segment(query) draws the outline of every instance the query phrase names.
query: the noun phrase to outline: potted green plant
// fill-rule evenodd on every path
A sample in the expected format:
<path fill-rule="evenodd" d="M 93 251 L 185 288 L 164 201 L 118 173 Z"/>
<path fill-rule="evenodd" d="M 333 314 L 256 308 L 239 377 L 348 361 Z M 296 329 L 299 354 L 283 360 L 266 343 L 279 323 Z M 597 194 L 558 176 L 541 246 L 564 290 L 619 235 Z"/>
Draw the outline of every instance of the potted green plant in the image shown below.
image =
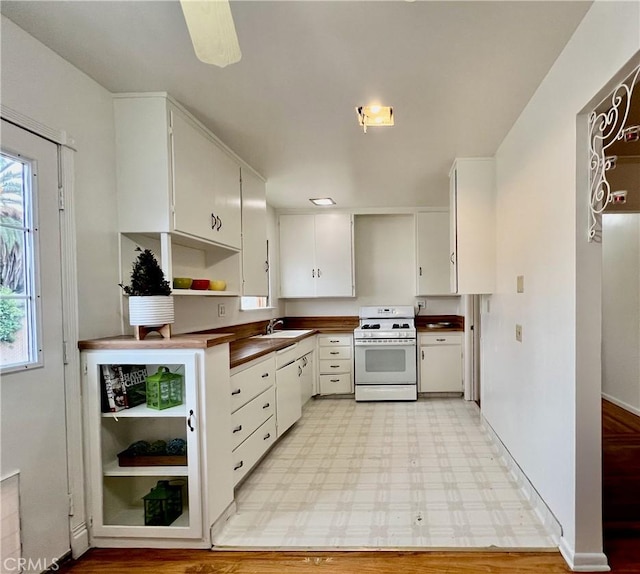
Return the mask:
<path fill-rule="evenodd" d="M 120 284 L 123 290 L 129 297 L 129 322 L 135 329 L 135 335 L 137 339 L 143 339 L 149 331 L 159 331 L 164 338 L 170 338 L 170 326 L 174 321 L 174 304 L 170 286 L 152 251 L 148 249 L 143 250 L 139 247 L 135 249 L 140 253 L 133 265 L 129 285 Z"/>

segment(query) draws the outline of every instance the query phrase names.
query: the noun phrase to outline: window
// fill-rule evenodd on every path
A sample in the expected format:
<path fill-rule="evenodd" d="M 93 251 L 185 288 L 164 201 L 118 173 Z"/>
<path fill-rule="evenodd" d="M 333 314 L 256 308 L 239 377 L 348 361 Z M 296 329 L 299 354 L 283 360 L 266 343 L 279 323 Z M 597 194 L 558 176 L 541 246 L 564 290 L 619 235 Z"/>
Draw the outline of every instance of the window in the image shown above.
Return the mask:
<path fill-rule="evenodd" d="M 40 365 L 38 342 L 38 311 L 36 285 L 36 274 L 35 237 L 37 231 L 34 195 L 31 183 L 33 171 L 31 163 L 21 158 L 15 157 L 3 152 L 0 156 L 0 370 L 6 372 Z"/>

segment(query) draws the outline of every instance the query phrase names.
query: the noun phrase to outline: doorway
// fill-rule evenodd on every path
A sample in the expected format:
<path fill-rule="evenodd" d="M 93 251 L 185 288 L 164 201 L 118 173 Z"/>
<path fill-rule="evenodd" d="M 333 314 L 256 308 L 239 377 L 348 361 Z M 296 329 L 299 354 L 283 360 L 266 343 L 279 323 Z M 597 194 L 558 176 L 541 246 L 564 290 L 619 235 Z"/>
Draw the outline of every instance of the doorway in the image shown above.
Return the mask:
<path fill-rule="evenodd" d="M 69 524 L 69 492 L 67 470 L 66 415 L 63 338 L 61 229 L 58 192 L 59 170 L 58 145 L 2 120 L 1 150 L 3 172 L 0 207 L 2 211 L 1 290 L 0 303 L 11 313 L 3 315 L 3 341 L 0 345 L 1 370 L 0 395 L 2 453 L 0 463 L 0 476 L 18 476 L 23 572 L 38 572 L 55 566 L 58 559 L 68 553 L 70 547 Z M 16 563 L 2 565 L 9 570 L 21 571 Z"/>

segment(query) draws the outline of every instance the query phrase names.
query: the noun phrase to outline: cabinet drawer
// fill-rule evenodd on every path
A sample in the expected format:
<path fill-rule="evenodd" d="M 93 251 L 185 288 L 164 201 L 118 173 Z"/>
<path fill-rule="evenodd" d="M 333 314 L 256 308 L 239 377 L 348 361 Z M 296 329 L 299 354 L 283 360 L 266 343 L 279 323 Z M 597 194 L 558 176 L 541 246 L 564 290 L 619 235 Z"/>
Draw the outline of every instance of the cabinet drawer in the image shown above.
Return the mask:
<path fill-rule="evenodd" d="M 323 395 L 349 393 L 353 392 L 351 380 L 351 374 L 338 374 L 334 375 L 324 374 L 320 376 L 320 394 Z"/>
<path fill-rule="evenodd" d="M 232 413 L 244 405 L 271 386 L 275 383 L 275 362 L 272 355 L 267 359 L 254 364 L 243 370 L 233 373 L 230 378 L 231 382 L 231 411 Z"/>
<path fill-rule="evenodd" d="M 320 360 L 319 364 L 320 374 L 346 373 L 351 373 L 352 369 L 352 361 L 345 359 L 333 359 L 329 360 Z"/>
<path fill-rule="evenodd" d="M 232 455 L 233 459 L 233 478 L 234 486 L 247 474 L 261 457 L 276 440 L 276 434 L 275 417 L 271 417 L 266 421 L 235 450 Z"/>
<path fill-rule="evenodd" d="M 275 388 L 271 387 L 232 414 L 231 417 L 232 449 L 236 448 L 249 436 L 270 417 L 275 413 Z"/>
<path fill-rule="evenodd" d="M 352 355 L 351 347 L 344 347 L 337 346 L 333 347 L 319 347 L 319 357 L 321 360 L 326 359 L 330 360 L 337 359 L 351 359 Z"/>
<path fill-rule="evenodd" d="M 447 333 L 441 333 L 435 334 L 433 333 L 420 335 L 420 345 L 462 345 L 463 337 L 461 333 L 453 333 L 449 332 Z"/>
<path fill-rule="evenodd" d="M 352 335 L 340 335 L 323 335 L 318 337 L 318 343 L 320 347 L 339 346 L 352 346 Z"/>

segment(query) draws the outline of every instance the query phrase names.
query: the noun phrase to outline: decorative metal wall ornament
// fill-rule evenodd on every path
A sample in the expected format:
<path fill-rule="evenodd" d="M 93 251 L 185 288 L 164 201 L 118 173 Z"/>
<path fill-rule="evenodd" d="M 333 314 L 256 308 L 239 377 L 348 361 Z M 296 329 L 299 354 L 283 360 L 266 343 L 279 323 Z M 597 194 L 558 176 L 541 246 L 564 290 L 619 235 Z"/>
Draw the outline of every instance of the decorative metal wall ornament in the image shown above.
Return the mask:
<path fill-rule="evenodd" d="M 612 201 L 612 193 L 606 177 L 606 172 L 615 168 L 617 156 L 606 156 L 607 149 L 615 142 L 624 139 L 626 132 L 630 129 L 625 127 L 631 104 L 631 100 L 634 88 L 640 76 L 640 65 L 627 79 L 617 86 L 611 95 L 611 107 L 601 112 L 594 110 L 589 117 L 590 175 L 590 199 L 588 241 L 601 240 L 601 216 L 608 203 Z"/>

